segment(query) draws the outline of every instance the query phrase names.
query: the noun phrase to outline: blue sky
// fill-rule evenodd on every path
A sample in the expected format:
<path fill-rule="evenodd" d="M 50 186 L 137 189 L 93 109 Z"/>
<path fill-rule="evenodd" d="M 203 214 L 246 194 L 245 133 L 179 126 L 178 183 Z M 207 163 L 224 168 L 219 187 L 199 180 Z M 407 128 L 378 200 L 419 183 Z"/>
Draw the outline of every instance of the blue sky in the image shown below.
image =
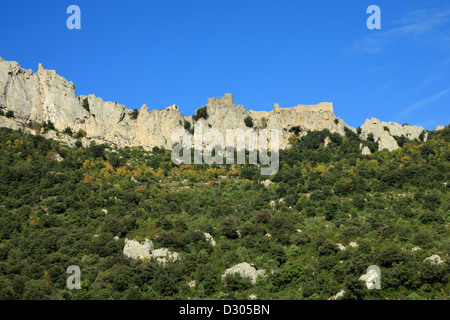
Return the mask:
<path fill-rule="evenodd" d="M 450 2 L 442 0 L 431 1 L 405 0 L 319 0 L 315 1 L 283 0 L 272 1 L 232 0 L 86 1 L 82 0 L 36 1 L 3 1 L 0 12 L 0 28 L 2 32 L 0 55 L 6 60 L 18 61 L 22 67 L 36 71 L 39 62 L 75 83 L 78 95 L 94 93 L 105 100 L 119 102 L 129 108 L 139 108 L 146 103 L 150 109 L 161 109 L 176 103 L 184 115 L 189 115 L 206 103 L 207 98 L 232 93 L 236 104 L 241 104 L 249 109 L 270 111 L 276 101 L 282 107 L 291 107 L 300 104 L 313 104 L 325 101 L 333 102 L 336 115 L 355 127 L 362 125 L 366 118 L 376 117 L 382 120 L 419 125 L 432 130 L 439 124 L 450 124 Z M 68 30 L 66 9 L 71 3 L 81 7 L 81 30 Z M 381 8 L 381 30 L 368 30 L 366 8 L 373 3 Z"/>

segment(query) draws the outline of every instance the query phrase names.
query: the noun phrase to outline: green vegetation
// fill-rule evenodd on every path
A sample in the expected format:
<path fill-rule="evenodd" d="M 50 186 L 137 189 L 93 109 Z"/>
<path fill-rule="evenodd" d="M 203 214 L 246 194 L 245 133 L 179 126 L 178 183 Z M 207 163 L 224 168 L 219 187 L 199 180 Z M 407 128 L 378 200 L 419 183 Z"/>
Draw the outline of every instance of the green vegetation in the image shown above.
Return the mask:
<path fill-rule="evenodd" d="M 89 103 L 88 98 L 85 98 L 83 101 L 82 105 L 85 110 L 89 112 L 90 112 L 90 107 Z"/>
<path fill-rule="evenodd" d="M 305 137 L 292 139 L 292 148 L 280 151 L 280 171 L 270 178 L 273 182 L 268 188 L 260 183 L 269 177 L 260 176 L 258 167 L 247 165 L 173 165 L 169 150 L 155 147 L 151 153 L 137 147 L 113 150 L 104 145 L 70 148 L 51 140 L 0 127 L 0 299 L 247 299 L 253 293 L 260 299 L 327 299 L 344 288 L 344 299 L 449 299 L 448 267 L 450 207 L 448 191 L 450 152 L 450 127 L 430 133 L 427 142 L 404 140 L 403 147 L 390 153 L 385 150 L 362 157 L 359 144 L 371 146 L 372 141 L 363 141 L 348 129 L 344 137 L 327 131 L 310 132 Z M 123 257 L 124 238 L 153 241 L 155 248 L 167 248 L 180 254 L 181 260 L 162 265 L 153 260 L 134 260 Z M 257 269 L 265 269 L 267 275 L 252 286 L 246 277 L 227 276 L 223 282 L 221 276 L 227 268 L 242 262 L 253 263 Z M 382 269 L 381 290 L 368 290 L 358 279 L 373 263 Z M 66 289 L 67 269 L 71 264 L 81 267 L 81 290 Z M 436 254 L 446 262 L 434 266 L 423 259 Z M 211 233 L 217 244 L 213 248 L 205 239 L 203 232 Z M 60 162 L 51 160 L 56 153 L 64 159 Z M 327 136 L 331 141 L 326 148 L 322 142 Z M 347 250 L 338 250 L 337 243 L 345 245 Z M 356 242 L 359 247 L 351 248 L 349 242 Z M 197 281 L 194 288 L 187 284 L 193 280 Z"/>
<path fill-rule="evenodd" d="M 193 116 L 193 120 L 196 121 L 197 121 L 201 118 L 207 120 L 209 116 L 207 110 L 207 106 L 204 106 L 196 110 L 196 114 Z"/>
<path fill-rule="evenodd" d="M 14 111 L 10 110 L 8 110 L 5 115 L 7 118 L 14 118 Z"/>
<path fill-rule="evenodd" d="M 252 126 L 253 128 L 253 118 L 252 120 L 251 116 L 247 116 L 244 120 L 244 122 L 246 126 L 251 128 Z"/>
<path fill-rule="evenodd" d="M 130 114 L 130 118 L 133 120 L 137 119 L 137 118 L 139 114 L 139 110 L 137 109 L 133 109 L 133 110 Z"/>

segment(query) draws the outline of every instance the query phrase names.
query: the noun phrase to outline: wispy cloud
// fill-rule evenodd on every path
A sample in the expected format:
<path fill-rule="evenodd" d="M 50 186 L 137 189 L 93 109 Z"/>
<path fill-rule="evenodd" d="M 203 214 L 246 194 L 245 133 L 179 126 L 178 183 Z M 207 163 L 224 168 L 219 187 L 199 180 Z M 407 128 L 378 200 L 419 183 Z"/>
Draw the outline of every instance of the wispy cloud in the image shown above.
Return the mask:
<path fill-rule="evenodd" d="M 402 110 L 398 115 L 398 117 L 403 117 L 410 114 L 415 111 L 419 109 L 421 109 L 428 106 L 432 103 L 439 100 L 440 99 L 450 93 L 450 87 L 448 88 L 428 97 L 427 97 L 412 104 Z"/>
<path fill-rule="evenodd" d="M 410 12 L 393 24 L 398 26 L 390 29 L 384 30 L 383 29 L 379 32 L 373 32 L 369 35 L 356 41 L 348 48 L 347 52 L 351 54 L 367 53 L 367 54 L 383 52 L 388 45 L 393 43 L 402 39 L 407 39 L 409 42 L 420 39 L 420 45 L 426 45 L 431 42 L 436 43 L 443 47 L 450 48 L 450 38 L 447 32 L 437 32 L 437 28 L 445 24 L 450 22 L 450 10 L 423 9 Z"/>

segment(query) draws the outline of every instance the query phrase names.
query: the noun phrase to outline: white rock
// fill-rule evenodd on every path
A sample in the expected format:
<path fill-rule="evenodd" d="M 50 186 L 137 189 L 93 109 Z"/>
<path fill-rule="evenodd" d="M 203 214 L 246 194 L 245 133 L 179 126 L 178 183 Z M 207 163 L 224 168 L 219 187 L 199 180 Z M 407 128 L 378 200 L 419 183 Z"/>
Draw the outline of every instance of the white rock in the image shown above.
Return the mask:
<path fill-rule="evenodd" d="M 191 287 L 192 288 L 196 286 L 196 280 L 193 280 L 187 283 L 189 287 Z"/>
<path fill-rule="evenodd" d="M 212 246 L 214 247 L 216 244 L 216 243 L 213 237 L 208 233 L 203 233 L 205 237 L 206 241 L 208 241 L 211 245 Z"/>
<path fill-rule="evenodd" d="M 107 209 L 102 209 L 102 212 L 107 215 L 108 213 Z"/>
<path fill-rule="evenodd" d="M 356 242 L 350 242 L 349 245 L 350 247 L 355 248 L 359 246 Z"/>
<path fill-rule="evenodd" d="M 424 262 L 428 262 L 427 261 L 434 265 L 438 265 L 444 262 L 439 255 L 433 255 L 424 259 Z"/>
<path fill-rule="evenodd" d="M 379 275 L 375 269 L 370 269 L 372 270 L 368 270 L 368 272 L 360 277 L 359 280 L 364 281 L 368 289 L 375 289 L 375 287 L 378 280 L 379 282 Z"/>
<path fill-rule="evenodd" d="M 265 271 L 263 270 L 257 270 L 248 263 L 244 262 L 236 265 L 226 270 L 224 274 L 222 276 L 222 280 L 224 280 L 227 275 L 232 274 L 238 273 L 239 274 L 243 277 L 245 277 L 249 278 L 252 285 L 256 283 L 258 277 L 265 276 Z"/>
<path fill-rule="evenodd" d="M 167 248 L 163 248 L 159 249 L 156 249 L 151 252 L 150 257 L 151 258 L 155 258 L 159 263 L 164 264 L 168 261 L 170 261 L 174 262 L 179 260 L 180 258 L 178 253 L 169 251 Z"/>
<path fill-rule="evenodd" d="M 365 145 L 362 149 L 362 155 L 370 155 L 371 153 L 370 149 L 366 146 Z"/>
<path fill-rule="evenodd" d="M 254 294 L 251 294 L 249 297 L 250 300 L 256 300 L 257 298 L 258 297 Z"/>
<path fill-rule="evenodd" d="M 125 254 L 128 258 L 135 259 L 149 259 L 154 248 L 152 241 L 145 239 L 144 243 L 142 244 L 135 240 L 133 240 L 125 239 L 125 245 L 123 250 L 124 256 Z"/>
<path fill-rule="evenodd" d="M 414 247 L 413 246 L 412 251 L 418 251 L 422 249 L 419 247 Z"/>
<path fill-rule="evenodd" d="M 328 300 L 335 300 L 340 298 L 344 296 L 345 292 L 344 288 L 343 290 L 342 288 L 340 291 L 333 296 L 332 295 L 329 299 L 328 297 Z"/>
<path fill-rule="evenodd" d="M 346 249 L 346 247 L 339 243 L 337 243 L 338 248 L 343 251 L 347 250 Z"/>
<path fill-rule="evenodd" d="M 445 129 L 445 126 L 441 125 L 438 125 L 435 129 L 435 131 L 437 131 Z"/>
<path fill-rule="evenodd" d="M 272 181 L 271 181 L 267 179 L 261 182 L 261 185 L 262 183 L 265 187 L 269 187 L 272 183 Z"/>

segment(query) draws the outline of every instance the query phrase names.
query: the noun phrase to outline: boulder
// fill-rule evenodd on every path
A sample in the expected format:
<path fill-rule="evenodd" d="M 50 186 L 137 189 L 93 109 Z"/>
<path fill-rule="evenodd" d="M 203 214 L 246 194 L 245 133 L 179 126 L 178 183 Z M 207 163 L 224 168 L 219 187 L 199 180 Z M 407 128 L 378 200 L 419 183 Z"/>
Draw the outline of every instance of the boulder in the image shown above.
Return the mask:
<path fill-rule="evenodd" d="M 216 244 L 216 243 L 213 237 L 208 233 L 203 233 L 203 234 L 205 237 L 206 241 L 210 243 L 212 247 L 213 245 L 213 248 Z"/>
<path fill-rule="evenodd" d="M 152 241 L 145 239 L 144 243 L 142 244 L 137 241 L 138 240 L 133 240 L 125 239 L 125 245 L 123 250 L 123 254 L 129 258 L 134 259 L 149 259 L 154 248 Z"/>
<path fill-rule="evenodd" d="M 362 275 L 359 279 L 359 280 L 364 281 L 367 288 L 370 289 L 380 289 L 378 288 L 377 287 L 377 282 L 378 284 L 380 280 L 380 276 L 378 272 L 374 269 L 369 269 L 366 274 Z"/>
<path fill-rule="evenodd" d="M 236 265 L 226 270 L 224 274 L 222 276 L 223 281 L 227 275 L 236 273 L 241 275 L 243 277 L 249 278 L 250 281 L 253 286 L 256 282 L 258 277 L 265 276 L 265 270 L 257 270 L 252 266 L 248 263 L 244 262 Z"/>
<path fill-rule="evenodd" d="M 428 262 L 432 264 L 433 265 L 438 265 L 444 262 L 439 255 L 433 255 L 424 259 L 424 262 Z"/>

